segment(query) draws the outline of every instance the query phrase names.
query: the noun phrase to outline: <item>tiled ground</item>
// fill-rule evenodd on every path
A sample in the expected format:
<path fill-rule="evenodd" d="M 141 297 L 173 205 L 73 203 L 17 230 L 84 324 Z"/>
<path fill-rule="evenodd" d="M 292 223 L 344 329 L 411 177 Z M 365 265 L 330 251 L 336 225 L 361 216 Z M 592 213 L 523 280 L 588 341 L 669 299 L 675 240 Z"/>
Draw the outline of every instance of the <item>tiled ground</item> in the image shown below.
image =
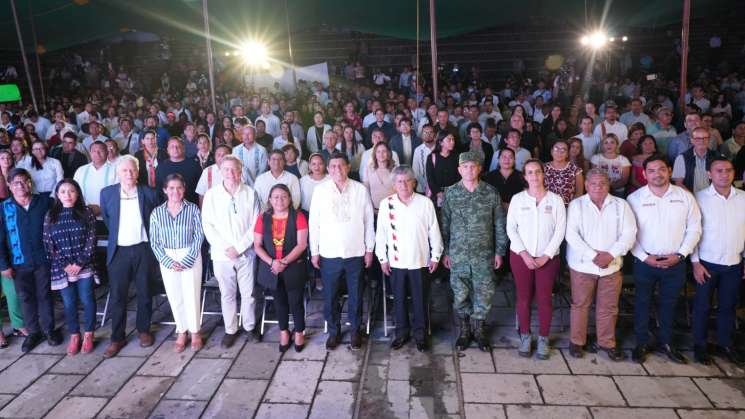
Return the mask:
<path fill-rule="evenodd" d="M 223 334 L 218 315 L 204 318 L 209 343 L 197 354 L 188 349 L 180 355 L 173 352 L 173 325 L 155 325 L 156 344 L 148 349 L 139 348 L 135 337 L 117 358 L 104 360 L 102 356 L 110 330 L 108 325 L 97 331 L 98 343 L 94 354 L 66 357 L 64 345 L 53 348 L 43 344 L 26 356 L 20 356 L 20 339 L 12 340 L 10 348 L 0 351 L 0 417 L 105 418 L 353 418 L 725 418 L 745 418 L 745 371 L 717 358 L 715 366 L 675 365 L 654 354 L 643 366 L 628 361 L 614 364 L 602 356 L 589 354 L 581 360 L 571 358 L 566 349 L 569 336 L 563 326 L 569 321 L 564 299 L 556 297 L 552 357 L 547 361 L 519 358 L 514 350 L 516 339 L 510 286 L 500 286 L 491 318 L 493 353 L 483 353 L 474 348 L 459 354 L 452 350 L 453 328 L 448 308 L 447 284 L 433 286 L 433 351 L 421 354 L 411 346 L 399 351 L 389 350 L 390 336 L 383 336 L 383 325 L 379 313 L 368 344 L 360 352 L 352 352 L 344 345 L 330 353 L 325 350 L 320 298 L 316 294 L 308 306 L 309 344 L 302 353 L 278 354 L 276 328 L 267 331 L 263 344 L 250 344 L 241 339 L 231 350 L 220 349 L 219 341 Z M 621 342 L 628 352 L 634 344 L 627 318 L 620 323 Z M 168 304 L 159 297 L 156 321 L 168 318 Z M 676 337 L 685 347 L 689 338 L 683 326 Z M 135 313 L 130 310 L 130 331 Z"/>

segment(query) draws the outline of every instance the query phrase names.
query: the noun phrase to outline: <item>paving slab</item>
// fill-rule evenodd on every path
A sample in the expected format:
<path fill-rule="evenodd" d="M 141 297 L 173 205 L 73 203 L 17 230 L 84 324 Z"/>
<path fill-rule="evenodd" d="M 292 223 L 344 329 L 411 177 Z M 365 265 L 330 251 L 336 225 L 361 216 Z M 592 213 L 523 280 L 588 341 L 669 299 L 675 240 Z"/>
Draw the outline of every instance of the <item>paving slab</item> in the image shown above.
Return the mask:
<path fill-rule="evenodd" d="M 435 397 L 419 397 L 411 396 L 409 403 L 409 409 L 408 416 L 410 419 L 429 418 L 439 418 L 445 416 L 442 414 L 435 414 Z"/>
<path fill-rule="evenodd" d="M 679 364 L 672 362 L 665 356 L 658 354 L 650 354 L 644 363 L 644 366 L 651 376 L 679 376 L 698 377 L 721 376 L 723 375 L 722 371 L 714 364 L 708 366 L 694 362 L 690 362 L 686 364 Z M 689 360 L 693 361 L 693 353 L 683 353 Z"/>
<path fill-rule="evenodd" d="M 333 416 L 338 419 L 352 418 L 354 411 L 354 403 L 358 387 L 358 383 L 339 381 L 321 381 L 316 391 L 309 417 L 311 419 L 326 419 L 333 411 Z"/>
<path fill-rule="evenodd" d="M 543 402 L 537 385 L 532 375 L 507 374 L 483 374 L 467 373 L 462 375 L 463 396 L 465 403 L 529 403 L 540 404 Z"/>
<path fill-rule="evenodd" d="M 724 373 L 727 377 L 745 378 L 745 367 L 737 366 L 737 365 L 719 357 L 714 357 L 713 359 L 717 365 Z"/>
<path fill-rule="evenodd" d="M 22 338 L 16 338 L 8 337 L 9 346 L 0 352 L 0 371 L 3 370 L 20 358 L 23 354 L 21 351 L 21 346 L 23 341 Z"/>
<path fill-rule="evenodd" d="M 174 351 L 175 341 L 168 341 L 163 343 L 153 355 L 149 356 L 147 360 L 137 373 L 138 375 L 165 376 L 175 377 L 179 375 L 183 369 L 189 362 L 195 353 L 189 348 L 179 354 Z"/>
<path fill-rule="evenodd" d="M 246 344 L 241 351 L 227 375 L 229 378 L 252 379 L 263 379 L 267 380 L 271 379 L 280 357 L 276 344 L 266 343 L 261 343 L 257 344 Z"/>
<path fill-rule="evenodd" d="M 303 419 L 307 418 L 309 406 L 298 404 L 284 404 L 262 403 L 254 419 Z"/>
<path fill-rule="evenodd" d="M 245 343 L 245 339 L 237 339 L 234 345 L 229 348 L 223 348 L 221 345 L 221 341 L 224 335 L 224 327 L 218 325 L 205 341 L 204 347 L 195 355 L 196 357 L 219 358 L 235 358 L 241 350 Z"/>
<path fill-rule="evenodd" d="M 228 418 L 251 417 L 257 409 L 268 384 L 267 380 L 250 380 L 232 379 L 226 378 L 220 386 L 212 399 L 209 403 L 202 417 L 205 418 Z"/>
<path fill-rule="evenodd" d="M 126 357 L 118 356 L 113 358 L 104 360 L 71 392 L 72 395 L 102 397 L 113 397 L 117 392 L 130 378 L 145 361 L 145 358 L 133 357 Z"/>
<path fill-rule="evenodd" d="M 408 346 L 399 350 L 390 352 L 388 374 L 389 379 L 394 380 L 410 380 L 412 369 L 427 368 L 433 368 L 433 359 L 434 353 L 418 352 L 414 347 Z"/>
<path fill-rule="evenodd" d="M 20 358 L 13 364 L 0 373 L 0 393 L 19 393 L 43 374 L 51 367 L 60 360 L 63 356 L 55 355 L 31 354 L 27 354 Z"/>
<path fill-rule="evenodd" d="M 605 354 L 595 354 L 585 353 L 582 358 L 575 358 L 570 355 L 568 350 L 562 350 L 565 359 L 568 364 L 570 369 L 573 374 L 601 375 L 647 375 L 647 373 L 642 365 L 635 362 L 628 362 L 629 357 L 626 361 L 617 362 L 611 361 Z"/>
<path fill-rule="evenodd" d="M 576 406 L 551 406 L 529 405 L 506 405 L 507 418 L 512 419 L 563 419 L 567 418 L 578 419 L 591 419 L 592 417 L 590 413 L 586 407 Z"/>
<path fill-rule="evenodd" d="M 151 414 L 149 419 L 168 419 L 172 418 L 187 419 L 198 419 L 207 405 L 207 401 L 185 400 L 161 400 Z"/>
<path fill-rule="evenodd" d="M 625 408 L 603 407 L 589 407 L 595 419 L 648 419 L 652 418 L 657 419 L 677 419 L 678 417 L 673 409 L 649 408 Z"/>
<path fill-rule="evenodd" d="M 705 397 L 698 389 L 690 378 L 678 377 L 647 377 L 615 376 L 614 380 L 630 406 L 649 407 L 679 407 L 708 408 L 712 407 Z"/>
<path fill-rule="evenodd" d="M 539 375 L 537 378 L 539 386 L 541 387 L 545 401 L 549 404 L 555 404 L 566 405 L 570 404 L 594 406 L 594 405 L 609 406 L 624 406 L 625 404 L 623 397 L 618 391 L 612 379 L 608 377 L 593 376 Z"/>
<path fill-rule="evenodd" d="M 460 412 L 459 403 L 458 388 L 455 382 L 436 382 L 434 384 L 434 396 L 431 398 L 434 406 L 434 412 L 438 414 L 446 413 L 451 414 L 456 414 Z M 416 394 L 412 390 L 412 400 Z"/>
<path fill-rule="evenodd" d="M 464 405 L 465 417 L 467 419 L 506 419 L 504 408 L 504 406 L 497 404 L 475 404 L 467 403 Z"/>
<path fill-rule="evenodd" d="M 496 372 L 495 369 L 494 362 L 490 353 L 477 350 L 472 350 L 469 348 L 468 350 L 460 352 L 457 355 L 458 362 L 460 371 L 466 373 L 492 373 Z"/>
<path fill-rule="evenodd" d="M 59 418 L 94 419 L 98 413 L 109 401 L 107 398 L 71 396 L 67 396 L 60 401 L 45 417 L 50 419 Z"/>
<path fill-rule="evenodd" d="M 4 407 L 6 405 L 16 397 L 15 395 L 5 394 L 0 394 L 0 408 Z"/>
<path fill-rule="evenodd" d="M 17 397 L 3 408 L 0 412 L 0 417 L 6 418 L 12 417 L 36 418 L 41 417 L 55 406 L 83 377 L 82 375 L 62 375 L 46 374 L 40 378 L 25 390 Z"/>
<path fill-rule="evenodd" d="M 232 361 L 228 359 L 218 359 L 202 358 L 200 359 L 193 359 L 183 371 L 169 390 L 166 397 L 170 399 L 203 400 L 209 400 L 217 389 L 230 367 Z"/>
<path fill-rule="evenodd" d="M 264 398 L 263 402 L 274 403 L 311 403 L 315 390 L 314 386 L 307 383 L 316 383 L 320 378 L 323 367 L 323 363 L 318 361 L 305 361 L 301 362 L 293 361 L 286 361 L 279 364 Z"/>
<path fill-rule="evenodd" d="M 79 353 L 73 356 L 65 356 L 56 364 L 50 369 L 50 373 L 69 374 L 88 374 L 97 367 L 100 362 L 103 361 L 103 350 L 99 353 L 94 352 L 87 354 L 83 354 Z"/>
<path fill-rule="evenodd" d="M 174 380 L 174 378 L 168 377 L 159 377 L 135 376 L 130 379 L 111 401 L 107 404 L 99 415 L 102 418 L 136 418 L 147 417 L 158 403 Z"/>
<path fill-rule="evenodd" d="M 721 410 L 695 410 L 677 409 L 677 412 L 681 419 L 745 419 L 745 412 L 741 411 Z"/>
<path fill-rule="evenodd" d="M 391 380 L 387 382 L 386 391 L 386 400 L 390 409 L 391 417 L 407 417 L 410 409 L 410 386 L 407 381 Z M 387 416 L 385 411 L 377 411 L 382 415 Z M 369 413 L 376 415 L 375 411 Z"/>
<path fill-rule="evenodd" d="M 716 408 L 725 409 L 745 409 L 745 382 L 741 379 L 700 378 L 695 378 L 694 381 L 698 386 L 714 404 Z"/>
<path fill-rule="evenodd" d="M 328 353 L 323 371 L 322 380 L 338 380 L 359 381 L 364 355 L 363 351 L 355 351 L 345 348 L 339 348 L 339 349 Z"/>
<path fill-rule="evenodd" d="M 161 325 L 154 325 L 152 328 L 154 342 L 152 346 L 145 348 L 141 347 L 139 343 L 138 333 L 136 331 L 128 336 L 127 337 L 127 343 L 118 354 L 121 356 L 134 356 L 147 357 L 153 354 L 166 339 L 169 338 L 175 329 L 175 326 Z M 131 322 L 129 318 L 126 323 L 134 327 L 134 316 Z M 103 346 L 107 346 L 110 342 L 105 342 Z"/>
<path fill-rule="evenodd" d="M 516 350 L 508 349 L 494 349 L 492 353 L 497 372 L 502 373 L 544 374 L 569 374 L 570 372 L 559 350 L 552 350 L 552 356 L 546 360 L 540 360 L 535 357 L 528 358 L 519 356 Z"/>

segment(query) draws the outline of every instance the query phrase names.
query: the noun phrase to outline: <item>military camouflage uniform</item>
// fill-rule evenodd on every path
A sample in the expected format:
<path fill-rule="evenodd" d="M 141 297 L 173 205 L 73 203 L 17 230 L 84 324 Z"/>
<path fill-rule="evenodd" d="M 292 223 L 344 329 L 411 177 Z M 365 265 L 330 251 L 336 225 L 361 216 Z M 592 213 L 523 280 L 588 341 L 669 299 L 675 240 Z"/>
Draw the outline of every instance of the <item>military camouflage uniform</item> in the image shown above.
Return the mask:
<path fill-rule="evenodd" d="M 484 320 L 490 310 L 495 289 L 493 265 L 495 255 L 505 256 L 508 239 L 505 228 L 506 224 L 504 212 L 499 194 L 495 188 L 481 180 L 474 192 L 469 192 L 460 182 L 446 189 L 441 213 L 442 231 L 444 246 L 444 255 L 450 256 L 451 264 L 450 284 L 454 294 L 454 308 L 460 317 L 469 317 L 475 320 Z"/>

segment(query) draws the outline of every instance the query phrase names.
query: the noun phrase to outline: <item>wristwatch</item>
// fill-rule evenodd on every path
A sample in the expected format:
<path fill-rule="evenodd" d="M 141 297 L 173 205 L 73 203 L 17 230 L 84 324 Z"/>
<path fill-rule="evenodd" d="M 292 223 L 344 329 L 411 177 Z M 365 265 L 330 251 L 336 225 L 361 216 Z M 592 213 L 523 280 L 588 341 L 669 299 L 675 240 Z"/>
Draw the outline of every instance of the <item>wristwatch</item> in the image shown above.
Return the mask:
<path fill-rule="evenodd" d="M 680 262 L 681 261 L 685 259 L 685 256 L 684 255 L 680 253 L 676 253 L 676 254 L 679 258 Z"/>

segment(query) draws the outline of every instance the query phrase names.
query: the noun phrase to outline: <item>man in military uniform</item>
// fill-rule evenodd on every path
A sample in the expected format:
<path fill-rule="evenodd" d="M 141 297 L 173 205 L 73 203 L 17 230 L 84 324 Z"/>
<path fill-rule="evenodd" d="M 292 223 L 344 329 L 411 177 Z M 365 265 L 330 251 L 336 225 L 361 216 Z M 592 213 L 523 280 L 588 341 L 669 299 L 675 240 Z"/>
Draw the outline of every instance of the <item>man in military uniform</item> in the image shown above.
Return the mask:
<path fill-rule="evenodd" d="M 491 346 L 484 330 L 485 319 L 491 307 L 493 296 L 495 292 L 494 269 L 501 267 L 506 250 L 508 240 L 505 228 L 505 215 L 497 189 L 479 179 L 482 167 L 481 156 L 476 152 L 460 153 L 458 170 L 463 180 L 446 189 L 441 215 L 444 252 L 443 264 L 451 270 L 450 281 L 454 296 L 454 307 L 458 316 L 460 333 L 456 341 L 457 350 L 465 350 L 473 337 L 482 351 L 489 351 Z"/>

